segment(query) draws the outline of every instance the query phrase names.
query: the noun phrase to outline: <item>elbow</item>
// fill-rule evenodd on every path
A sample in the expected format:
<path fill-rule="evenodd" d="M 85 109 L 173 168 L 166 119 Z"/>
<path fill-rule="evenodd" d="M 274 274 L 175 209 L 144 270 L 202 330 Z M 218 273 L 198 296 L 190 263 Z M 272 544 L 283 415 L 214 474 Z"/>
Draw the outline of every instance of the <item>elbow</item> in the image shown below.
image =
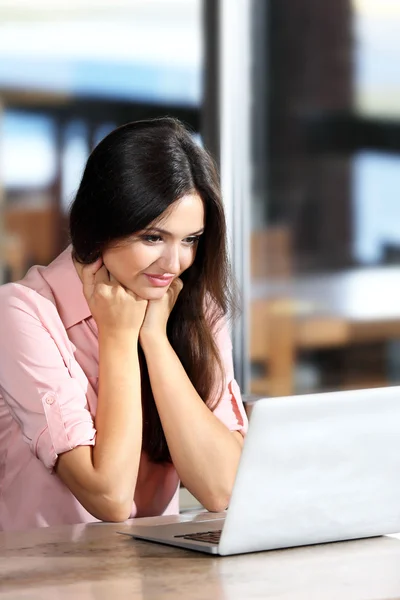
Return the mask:
<path fill-rule="evenodd" d="M 194 494 L 205 509 L 211 512 L 216 512 L 216 513 L 225 511 L 228 507 L 230 502 L 233 488 L 233 481 L 226 481 L 219 485 L 209 485 L 197 496 Z"/>
<path fill-rule="evenodd" d="M 116 523 L 123 522 L 130 518 L 132 510 L 132 499 L 129 500 L 111 497 L 107 497 L 103 496 L 98 503 L 97 508 L 91 513 L 98 519 L 105 522 L 112 522 Z"/>
<path fill-rule="evenodd" d="M 123 522 L 130 518 L 131 510 L 131 505 L 129 508 L 123 505 L 113 504 L 108 506 L 103 510 L 103 514 L 100 520 L 107 522 L 112 522 L 116 523 Z"/>
<path fill-rule="evenodd" d="M 222 512 L 227 509 L 230 501 L 230 494 L 225 493 L 219 493 L 221 494 L 213 495 L 209 496 L 203 504 L 204 508 L 210 512 Z"/>

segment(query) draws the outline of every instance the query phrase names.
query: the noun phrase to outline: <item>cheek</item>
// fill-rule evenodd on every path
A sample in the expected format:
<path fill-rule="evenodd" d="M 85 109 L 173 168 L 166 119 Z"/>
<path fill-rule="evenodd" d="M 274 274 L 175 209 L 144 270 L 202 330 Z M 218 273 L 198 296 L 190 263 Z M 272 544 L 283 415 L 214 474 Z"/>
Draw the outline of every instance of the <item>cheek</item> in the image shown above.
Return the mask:
<path fill-rule="evenodd" d="M 124 282 L 144 269 L 153 261 L 152 253 L 146 248 L 137 247 L 134 249 L 127 249 L 127 248 L 116 251 L 109 251 L 104 253 L 103 258 L 104 264 L 111 274 L 112 273 L 117 280 Z"/>
<path fill-rule="evenodd" d="M 146 247 L 137 247 L 134 252 L 130 254 L 129 261 L 129 265 L 131 273 L 138 272 L 146 268 L 158 259 L 158 252 L 156 248 Z"/>
<path fill-rule="evenodd" d="M 193 263 L 195 259 L 196 255 L 196 248 L 192 248 L 187 251 L 186 251 L 181 259 L 181 265 L 182 271 L 183 271 L 189 268 Z"/>

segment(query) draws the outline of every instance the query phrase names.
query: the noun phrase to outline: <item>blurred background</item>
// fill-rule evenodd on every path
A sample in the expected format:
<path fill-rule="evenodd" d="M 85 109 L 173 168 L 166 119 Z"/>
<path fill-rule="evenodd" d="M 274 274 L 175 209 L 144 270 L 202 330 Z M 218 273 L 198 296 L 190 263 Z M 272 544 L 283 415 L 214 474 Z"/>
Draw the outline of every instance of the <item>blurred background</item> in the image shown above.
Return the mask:
<path fill-rule="evenodd" d="M 90 150 L 115 126 L 141 118 L 174 115 L 189 125 L 219 163 L 228 219 L 233 266 L 243 297 L 243 314 L 233 327 L 234 355 L 238 379 L 244 392 L 265 395 L 282 395 L 314 391 L 392 385 L 400 382 L 400 0 L 152 0 L 0 0 L 0 241 L 3 283 L 20 279 L 32 264 L 47 264 L 68 244 L 67 214 Z"/>

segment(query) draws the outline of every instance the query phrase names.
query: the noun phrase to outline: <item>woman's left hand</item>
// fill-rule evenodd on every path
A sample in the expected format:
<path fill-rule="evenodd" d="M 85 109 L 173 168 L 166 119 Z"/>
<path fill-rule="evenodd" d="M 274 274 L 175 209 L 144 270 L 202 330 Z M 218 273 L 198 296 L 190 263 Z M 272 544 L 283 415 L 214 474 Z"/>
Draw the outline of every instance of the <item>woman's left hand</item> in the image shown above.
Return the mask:
<path fill-rule="evenodd" d="M 173 279 L 173 281 L 167 291 L 162 298 L 155 300 L 149 300 L 147 306 L 145 316 L 140 331 L 139 338 L 141 339 L 148 334 L 166 336 L 167 323 L 171 312 L 174 306 L 179 294 L 183 287 L 183 281 L 179 278 Z"/>

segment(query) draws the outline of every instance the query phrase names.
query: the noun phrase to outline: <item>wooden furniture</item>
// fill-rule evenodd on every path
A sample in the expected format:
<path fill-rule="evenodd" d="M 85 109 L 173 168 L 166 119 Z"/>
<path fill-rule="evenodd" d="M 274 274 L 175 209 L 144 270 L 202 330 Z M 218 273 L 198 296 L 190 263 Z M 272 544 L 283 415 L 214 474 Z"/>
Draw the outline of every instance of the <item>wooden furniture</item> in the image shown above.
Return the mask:
<path fill-rule="evenodd" d="M 269 298 L 266 302 L 262 300 L 256 300 L 251 304 L 250 319 L 250 342 L 252 369 L 257 371 L 251 378 L 250 393 L 255 394 L 277 396 L 290 395 L 293 391 L 293 375 L 295 363 L 294 332 L 294 312 L 291 300 L 284 297 Z M 270 281 L 286 279 L 291 277 L 293 272 L 293 260 L 291 230 L 286 226 L 278 225 L 252 231 L 250 239 L 251 277 L 256 280 L 261 279 Z"/>
<path fill-rule="evenodd" d="M 292 382 L 297 353 L 303 350 L 338 348 L 352 345 L 386 341 L 400 338 L 400 266 L 357 269 L 334 273 L 281 279 L 253 279 L 251 290 L 251 325 L 250 356 L 252 361 L 265 361 L 269 382 L 253 380 L 251 388 L 252 393 L 269 393 L 269 387 L 280 395 L 292 389 L 291 384 L 286 387 L 280 382 Z M 278 319 L 271 306 L 286 307 L 278 310 Z"/>
<path fill-rule="evenodd" d="M 295 325 L 292 300 L 272 299 L 267 301 L 261 300 L 252 301 L 250 317 L 251 361 L 262 372 L 257 376 L 252 376 L 250 393 L 273 396 L 279 396 L 290 395 L 293 390 L 293 374 L 295 361 L 294 330 Z"/>
<path fill-rule="evenodd" d="M 9 234 L 5 233 L 0 240 L 0 253 L 1 261 L 7 271 L 8 279 L 11 281 L 16 281 L 20 279 L 24 276 L 26 269 L 26 259 L 25 246 L 21 237 L 15 234 Z"/>
<path fill-rule="evenodd" d="M 41 208 L 15 207 L 5 207 L 3 211 L 3 225 L 6 232 L 22 240 L 24 248 L 24 260 L 23 271 L 26 271 L 27 267 L 33 264 L 37 264 L 46 265 L 54 259 L 59 249 L 57 237 L 58 233 L 58 213 L 56 207 L 50 206 Z"/>
<path fill-rule="evenodd" d="M 5 599 L 56 600 L 108 600 L 113 597 L 119 600 L 168 599 L 203 600 L 207 598 L 218 600 L 280 598 L 300 600 L 314 598 L 353 600 L 357 598 L 370 598 L 376 600 L 389 600 L 400 597 L 400 539 L 385 537 L 226 557 L 214 557 L 186 550 L 135 540 L 116 532 L 129 530 L 129 524 L 92 524 L 48 528 L 12 533 L 0 533 L 0 596 Z M 214 515 L 197 513 L 170 517 L 158 517 L 164 522 L 210 518 Z M 136 522 L 146 524 L 150 519 L 141 519 Z"/>
<path fill-rule="evenodd" d="M 293 262 L 292 233 L 289 227 L 283 226 L 274 226 L 252 231 L 250 238 L 251 276 L 253 278 L 290 277 L 293 273 Z"/>

